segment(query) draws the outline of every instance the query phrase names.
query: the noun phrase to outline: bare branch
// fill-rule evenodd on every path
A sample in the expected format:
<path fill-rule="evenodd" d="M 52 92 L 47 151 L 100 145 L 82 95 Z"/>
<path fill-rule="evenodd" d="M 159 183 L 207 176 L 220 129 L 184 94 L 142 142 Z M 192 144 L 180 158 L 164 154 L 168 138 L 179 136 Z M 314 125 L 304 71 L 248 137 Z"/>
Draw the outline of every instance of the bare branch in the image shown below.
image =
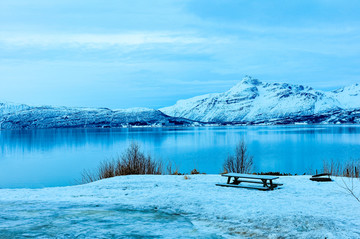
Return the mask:
<path fill-rule="evenodd" d="M 248 173 L 252 170 L 253 162 L 253 156 L 248 155 L 248 150 L 244 140 L 241 140 L 236 147 L 235 151 L 235 155 L 229 155 L 227 159 L 224 163 L 223 165 L 224 169 L 224 171 L 230 172 L 243 173 Z"/>

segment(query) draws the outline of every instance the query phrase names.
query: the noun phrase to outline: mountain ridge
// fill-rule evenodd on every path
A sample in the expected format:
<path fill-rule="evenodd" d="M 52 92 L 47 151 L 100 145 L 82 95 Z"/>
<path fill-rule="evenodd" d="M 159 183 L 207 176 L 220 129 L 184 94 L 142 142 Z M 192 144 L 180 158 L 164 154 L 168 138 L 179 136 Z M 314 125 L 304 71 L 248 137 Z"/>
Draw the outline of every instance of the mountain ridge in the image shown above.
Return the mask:
<path fill-rule="evenodd" d="M 0 129 L 26 129 L 49 128 L 113 128 L 151 126 L 185 126 L 198 125 L 197 123 L 190 120 L 168 116 L 156 109 L 140 108 L 121 109 L 113 110 L 106 108 L 91 108 L 69 107 L 36 106 L 30 106 L 22 104 L 4 103 L 0 103 Z"/>
<path fill-rule="evenodd" d="M 175 105 L 159 109 L 141 108 L 118 109 L 75 107 L 32 106 L 6 102 L 0 102 L 0 129 L 24 129 L 47 128 L 113 128 L 143 126 L 149 127 L 219 125 L 239 124 L 244 125 L 269 124 L 294 124 L 298 123 L 315 124 L 334 124 L 339 123 L 360 124 L 360 84 L 355 84 L 331 91 L 316 90 L 308 86 L 284 83 L 266 83 L 252 77 L 247 76 L 227 91 L 220 93 L 211 93 L 177 101 Z"/>
<path fill-rule="evenodd" d="M 207 94 L 183 100 L 177 101 L 175 105 L 158 109 L 168 115 L 176 117 L 181 117 L 203 122 L 230 123 L 235 122 L 248 123 L 265 122 L 284 118 L 314 115 L 328 114 L 329 112 L 342 111 L 346 112 L 358 109 L 360 108 L 360 85 L 356 84 L 328 92 L 314 89 L 312 87 L 285 83 L 265 83 L 251 77 L 246 76 L 243 80 L 227 91 L 220 93 Z"/>

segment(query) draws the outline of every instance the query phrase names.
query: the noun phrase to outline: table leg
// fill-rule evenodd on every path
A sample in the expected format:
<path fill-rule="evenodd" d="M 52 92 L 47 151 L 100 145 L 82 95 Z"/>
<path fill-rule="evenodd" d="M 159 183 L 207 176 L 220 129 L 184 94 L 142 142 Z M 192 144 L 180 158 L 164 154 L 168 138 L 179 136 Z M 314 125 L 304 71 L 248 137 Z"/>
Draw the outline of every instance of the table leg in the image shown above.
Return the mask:
<path fill-rule="evenodd" d="M 236 184 L 237 185 L 241 183 L 238 181 L 238 177 L 234 177 L 234 181 L 233 184 Z"/>
<path fill-rule="evenodd" d="M 268 179 L 261 179 L 263 183 L 264 188 L 265 187 L 268 187 L 267 180 Z"/>

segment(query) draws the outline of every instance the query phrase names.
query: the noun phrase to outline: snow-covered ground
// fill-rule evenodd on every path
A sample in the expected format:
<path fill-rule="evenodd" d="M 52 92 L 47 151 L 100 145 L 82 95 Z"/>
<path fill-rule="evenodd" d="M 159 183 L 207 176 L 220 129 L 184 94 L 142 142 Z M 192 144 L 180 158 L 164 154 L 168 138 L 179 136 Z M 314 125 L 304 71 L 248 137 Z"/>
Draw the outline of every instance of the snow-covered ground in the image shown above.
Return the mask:
<path fill-rule="evenodd" d="M 280 189 L 272 191 L 262 191 L 234 188 L 217 187 L 214 183 L 225 182 L 226 178 L 216 175 L 191 175 L 189 180 L 181 176 L 123 176 L 99 181 L 85 185 L 37 189 L 0 189 L 0 238 L 20 238 L 25 237 L 48 238 L 54 237 L 65 238 L 107 238 L 111 237 L 124 238 L 162 237 L 167 238 L 326 238 L 360 238 L 360 203 L 342 189 L 343 181 L 349 179 L 335 178 L 334 182 L 321 183 L 310 181 L 308 176 L 281 177 L 277 181 L 285 185 Z M 355 184 L 360 190 L 360 181 L 356 179 Z"/>

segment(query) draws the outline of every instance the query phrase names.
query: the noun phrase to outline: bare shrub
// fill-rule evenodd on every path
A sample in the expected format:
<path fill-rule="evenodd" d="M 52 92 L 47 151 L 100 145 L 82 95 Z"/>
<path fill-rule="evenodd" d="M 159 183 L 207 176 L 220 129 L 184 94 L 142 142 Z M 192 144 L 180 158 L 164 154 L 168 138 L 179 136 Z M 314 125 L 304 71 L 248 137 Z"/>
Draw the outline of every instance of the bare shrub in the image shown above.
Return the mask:
<path fill-rule="evenodd" d="M 101 162 L 96 172 L 92 172 L 85 170 L 83 170 L 81 183 L 87 183 L 99 180 L 116 176 L 126 175 L 143 174 L 163 174 L 163 166 L 161 161 L 152 160 L 151 156 L 147 156 L 140 150 L 140 146 L 136 143 L 131 143 L 127 150 L 122 154 L 122 156 L 114 160 Z"/>
<path fill-rule="evenodd" d="M 147 156 L 142 152 L 140 150 L 140 146 L 136 143 L 132 143 L 122 156 L 120 161 L 118 159 L 115 171 L 116 176 L 122 175 L 141 174 L 162 174 L 162 165 L 161 161 L 152 160 L 151 156 Z"/>
<path fill-rule="evenodd" d="M 354 177 L 351 177 L 350 182 L 349 184 L 349 182 L 345 182 L 344 178 L 343 180 L 342 178 L 343 185 L 341 185 L 339 186 L 343 188 L 343 190 L 344 188 L 346 192 L 352 196 L 359 202 L 360 202 L 360 193 L 357 187 L 354 186 Z"/>
<path fill-rule="evenodd" d="M 227 159 L 225 161 L 223 165 L 224 171 L 228 172 L 241 173 L 250 173 L 252 169 L 253 165 L 253 156 L 248 155 L 248 150 L 244 140 L 241 140 L 236 147 L 235 151 L 235 155 L 229 155 Z"/>

